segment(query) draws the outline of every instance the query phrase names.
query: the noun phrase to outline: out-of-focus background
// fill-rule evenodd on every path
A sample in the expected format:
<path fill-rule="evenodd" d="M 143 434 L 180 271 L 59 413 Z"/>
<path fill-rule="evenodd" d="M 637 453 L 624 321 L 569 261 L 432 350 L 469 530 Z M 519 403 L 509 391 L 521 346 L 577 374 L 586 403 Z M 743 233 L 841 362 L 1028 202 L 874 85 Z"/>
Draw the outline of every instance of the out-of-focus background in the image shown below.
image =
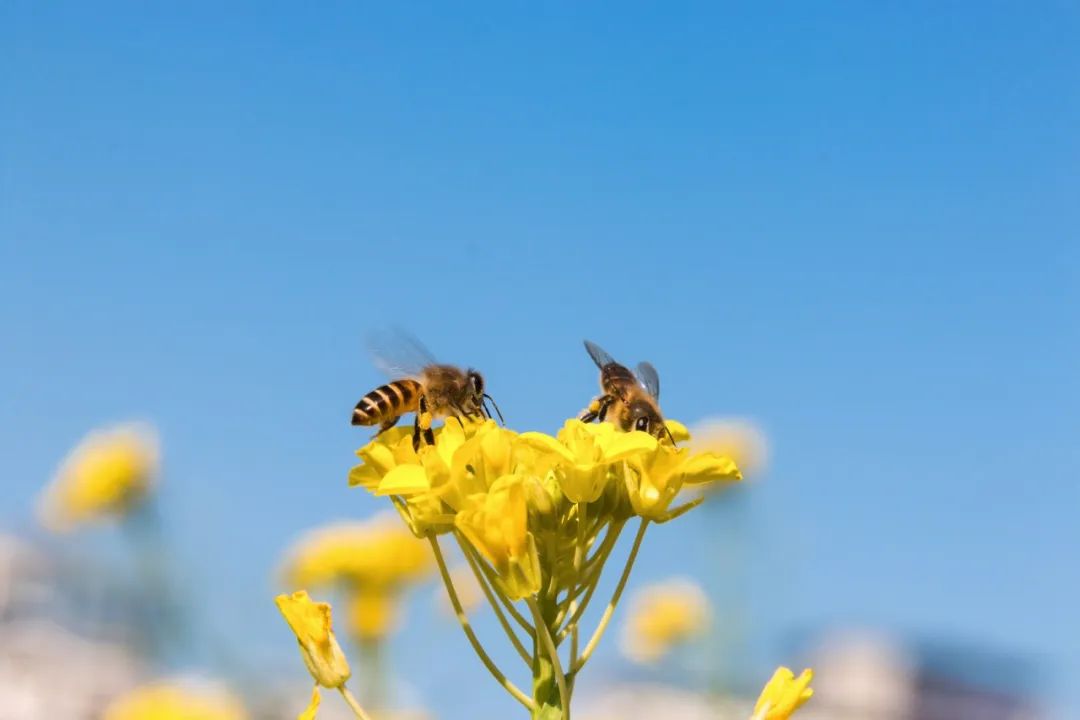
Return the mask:
<path fill-rule="evenodd" d="M 345 482 L 367 430 L 349 427 L 351 406 L 381 379 L 366 355 L 364 336 L 386 326 L 406 326 L 443 359 L 480 367 L 512 428 L 553 430 L 590 400 L 598 374 L 580 344 L 588 336 L 628 363 L 648 358 L 661 370 L 665 413 L 699 429 L 709 424 L 755 462 L 747 483 L 651 536 L 630 584 L 631 594 L 673 577 L 694 585 L 708 618 L 664 654 L 608 638 L 578 689 L 581 716 L 621 718 L 655 704 L 673 717 L 738 717 L 776 664 L 815 667 L 817 694 L 803 712 L 810 718 L 892 720 L 1080 718 L 1080 566 L 1078 562 L 1080 337 L 1080 8 L 1075 3 L 531 4 L 332 3 L 303 9 L 270 4 L 10 3 L 0 6 L 0 612 L 0 719 L 91 718 L 132 688 L 163 679 L 228 694 L 254 717 L 294 717 L 310 691 L 292 637 L 274 607 L 283 557 L 303 533 L 335 521 L 365 520 L 386 507 Z M 403 620 L 381 652 L 381 690 L 403 714 L 450 719 L 505 717 L 515 709 L 475 659 L 426 583 L 410 588 Z M 158 453 L 152 506 L 137 517 L 54 535 L 40 526 L 37 499 L 70 450 L 90 431 L 132 420 L 154 429 Z M 492 615 L 478 614 L 480 634 L 496 632 Z M 338 699 L 326 699 L 324 717 L 343 717 Z"/>

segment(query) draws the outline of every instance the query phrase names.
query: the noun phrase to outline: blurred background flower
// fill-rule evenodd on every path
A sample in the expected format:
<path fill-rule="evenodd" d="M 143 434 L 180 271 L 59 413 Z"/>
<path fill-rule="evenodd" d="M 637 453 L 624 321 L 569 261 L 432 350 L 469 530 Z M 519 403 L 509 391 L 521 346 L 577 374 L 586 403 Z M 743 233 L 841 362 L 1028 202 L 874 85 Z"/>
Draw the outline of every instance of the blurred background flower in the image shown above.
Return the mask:
<path fill-rule="evenodd" d="M 705 592 L 695 581 L 684 578 L 675 578 L 649 585 L 636 592 L 629 603 L 623 629 L 621 647 L 624 654 L 630 659 L 639 663 L 655 663 L 661 660 L 677 647 L 700 637 L 708 627 L 710 616 L 709 604 Z"/>
<path fill-rule="evenodd" d="M 348 606 L 346 632 L 360 643 L 381 641 L 399 625 L 401 596 L 408 588 L 425 580 L 433 574 L 434 564 L 427 545 L 413 536 L 394 513 L 384 513 L 365 521 L 340 522 L 313 530 L 300 537 L 287 552 L 281 572 L 285 585 L 295 588 L 331 588 L 339 591 L 347 598 Z"/>
<path fill-rule="evenodd" d="M 72 450 L 40 497 L 39 516 L 45 526 L 57 532 L 70 531 L 82 523 L 122 518 L 140 505 L 152 488 L 159 470 L 158 436 L 151 426 L 127 424 L 93 431 Z"/>
<path fill-rule="evenodd" d="M 114 700 L 105 711 L 103 720 L 247 720 L 248 715 L 241 701 L 223 687 L 205 682 L 185 681 L 161 681 L 136 688 Z"/>
<path fill-rule="evenodd" d="M 744 478 L 755 478 L 764 472 L 767 467 L 769 450 L 766 435 L 757 423 L 747 418 L 723 417 L 715 417 L 702 420 L 690 429 L 690 447 L 698 451 L 710 451 L 733 458 Z"/>

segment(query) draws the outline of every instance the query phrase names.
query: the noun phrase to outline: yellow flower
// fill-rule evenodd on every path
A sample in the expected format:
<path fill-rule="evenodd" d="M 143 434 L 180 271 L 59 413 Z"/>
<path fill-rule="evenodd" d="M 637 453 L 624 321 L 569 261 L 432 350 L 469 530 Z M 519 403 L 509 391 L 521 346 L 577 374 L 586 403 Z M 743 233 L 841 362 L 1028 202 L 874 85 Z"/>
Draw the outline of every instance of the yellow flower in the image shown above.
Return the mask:
<path fill-rule="evenodd" d="M 244 720 L 248 717 L 243 707 L 235 698 L 223 691 L 216 689 L 161 682 L 140 687 L 118 698 L 109 704 L 103 715 L 104 720 Z"/>
<path fill-rule="evenodd" d="M 365 522 L 346 522 L 328 525 L 305 534 L 292 546 L 282 571 L 286 581 L 290 586 L 313 587 L 337 584 L 386 587 L 398 587 L 422 580 L 432 573 L 433 565 L 426 543 L 416 539 L 391 515 L 378 515 Z"/>
<path fill-rule="evenodd" d="M 627 458 L 655 451 L 658 445 L 656 439 L 643 432 L 620 433 L 611 423 L 587 424 L 572 419 L 566 422 L 556 438 L 537 432 L 523 433 L 518 442 L 545 453 L 546 457 L 533 468 L 533 472 L 543 475 L 549 470 L 554 471 L 560 487 L 567 499 L 575 503 L 595 502 L 605 490 L 611 477 L 611 465 Z"/>
<path fill-rule="evenodd" d="M 399 617 L 397 610 L 401 598 L 398 593 L 375 587 L 359 587 L 352 591 L 348 599 L 349 629 L 359 642 L 373 642 L 382 639 L 396 627 Z"/>
<path fill-rule="evenodd" d="M 791 670 L 785 667 L 779 667 L 763 689 L 755 706 L 752 720 L 786 720 L 814 694 L 809 685 L 813 677 L 812 669 L 804 669 L 797 679 Z"/>
<path fill-rule="evenodd" d="M 456 524 L 471 544 L 491 562 L 498 574 L 507 595 L 513 599 L 520 599 L 538 591 L 541 580 L 539 562 L 535 541 L 527 526 L 528 514 L 525 490 L 520 476 L 510 475 L 495 482 L 487 493 L 474 498 L 474 507 L 456 514 Z"/>
<path fill-rule="evenodd" d="M 626 463 L 628 468 L 624 478 L 631 505 L 637 515 L 653 520 L 666 520 L 669 516 L 668 507 L 685 485 L 697 485 L 719 481 L 731 482 L 741 480 L 741 472 L 730 458 L 709 452 L 694 454 L 685 449 L 676 449 L 661 443 L 653 452 L 628 459 Z"/>
<path fill-rule="evenodd" d="M 155 434 L 150 428 L 133 425 L 124 425 L 91 433 L 70 453 L 43 494 L 40 503 L 40 515 L 44 524 L 53 530 L 67 531 L 82 523 L 99 519 L 123 517 L 142 501 L 154 483 L 158 469 L 158 448 Z"/>
<path fill-rule="evenodd" d="M 698 585 L 688 580 L 672 580 L 647 587 L 639 592 L 632 601 L 623 636 L 623 651 L 632 660 L 642 663 L 651 663 L 660 659 L 676 646 L 693 639 L 701 634 L 708 624 L 709 613 L 708 602 L 704 592 Z"/>
<path fill-rule="evenodd" d="M 757 475 L 765 469 L 768 458 L 768 444 L 763 431 L 750 420 L 736 418 L 715 418 L 702 421 L 695 426 L 690 448 L 700 451 L 709 451 L 732 458 L 745 476 Z"/>
<path fill-rule="evenodd" d="M 282 594 L 274 598 L 277 606 L 296 636 L 304 661 L 317 684 L 329 688 L 339 688 L 347 681 L 351 674 L 347 660 L 333 633 L 331 618 L 331 607 L 328 603 L 313 602 L 306 591 L 299 591 L 289 595 Z"/>

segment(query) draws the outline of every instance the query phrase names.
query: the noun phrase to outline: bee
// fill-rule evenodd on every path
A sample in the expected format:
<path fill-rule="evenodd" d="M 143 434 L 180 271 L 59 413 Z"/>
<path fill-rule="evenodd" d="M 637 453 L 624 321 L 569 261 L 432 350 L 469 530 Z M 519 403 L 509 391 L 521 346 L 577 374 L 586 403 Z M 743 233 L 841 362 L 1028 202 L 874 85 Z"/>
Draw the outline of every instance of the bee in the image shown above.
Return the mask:
<path fill-rule="evenodd" d="M 638 430 L 648 433 L 659 439 L 666 435 L 674 445 L 674 438 L 664 422 L 659 405 L 660 384 L 657 370 L 648 362 L 639 362 L 635 372 L 614 360 L 607 352 L 587 339 L 584 343 L 588 354 L 600 369 L 600 379 L 601 395 L 597 396 L 579 418 L 582 422 L 603 421 L 609 419 L 622 431 Z"/>
<path fill-rule="evenodd" d="M 464 417 L 491 418 L 486 402 L 490 402 L 502 423 L 503 417 L 493 399 L 486 393 L 483 376 L 474 369 L 439 363 L 417 340 L 397 332 L 386 346 L 393 352 L 372 351 L 376 364 L 386 375 L 397 378 L 365 394 L 354 408 L 351 423 L 357 426 L 379 426 L 376 437 L 395 425 L 404 413 L 415 412 L 412 441 L 414 451 L 419 449 L 422 436 L 425 443 L 434 445 L 434 434 L 430 426 L 434 419 L 446 417 Z"/>

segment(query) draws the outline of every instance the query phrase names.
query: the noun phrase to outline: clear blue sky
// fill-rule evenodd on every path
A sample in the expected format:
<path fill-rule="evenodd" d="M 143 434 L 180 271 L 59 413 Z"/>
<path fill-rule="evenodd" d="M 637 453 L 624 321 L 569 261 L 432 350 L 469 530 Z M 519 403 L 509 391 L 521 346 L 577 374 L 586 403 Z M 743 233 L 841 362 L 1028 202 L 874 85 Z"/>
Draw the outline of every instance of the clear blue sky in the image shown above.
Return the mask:
<path fill-rule="evenodd" d="M 1080 298 L 1080 10 L 1075 3 L 592 4 L 499 2 L 469 4 L 326 3 L 307 11 L 270 4 L 12 3 L 0 7 L 0 451 L 5 461 L 2 527 L 28 530 L 33 496 L 64 452 L 88 427 L 137 416 L 157 422 L 166 443 L 168 522 L 229 633 L 281 667 L 303 672 L 270 599 L 275 558 L 296 532 L 326 520 L 367 515 L 381 505 L 344 486 L 353 450 L 368 435 L 347 425 L 351 405 L 379 379 L 362 350 L 365 332 L 392 324 L 408 326 L 445 359 L 480 365 L 513 427 L 552 429 L 584 404 L 596 380 L 579 340 L 591 336 L 621 358 L 649 358 L 663 373 L 667 414 L 688 421 L 712 414 L 752 415 L 767 429 L 775 452 L 768 477 L 748 498 L 745 541 L 754 619 L 755 671 L 784 661 L 790 632 L 849 620 L 1015 652 L 1040 664 L 1048 698 L 1078 712 L 1069 690 L 1080 676 L 1078 303 Z M 424 667 L 411 681 L 428 704 L 465 682 L 478 708 L 508 709 L 452 627 L 438 626 L 439 646 L 425 643 L 427 596 L 394 651 L 396 668 Z M 716 530 L 706 514 L 655 532 L 637 580 L 708 570 L 696 552 Z M 599 667 L 621 668 L 610 642 Z"/>

